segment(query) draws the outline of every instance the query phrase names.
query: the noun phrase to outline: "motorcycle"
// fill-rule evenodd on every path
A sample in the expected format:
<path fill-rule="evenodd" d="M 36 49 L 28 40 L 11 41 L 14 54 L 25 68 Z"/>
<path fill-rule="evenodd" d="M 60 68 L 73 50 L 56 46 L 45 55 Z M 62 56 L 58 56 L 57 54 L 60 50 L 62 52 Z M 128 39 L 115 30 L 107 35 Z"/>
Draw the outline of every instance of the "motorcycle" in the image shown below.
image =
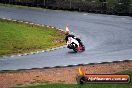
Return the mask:
<path fill-rule="evenodd" d="M 76 38 L 68 37 L 67 46 L 67 48 L 72 49 L 73 49 L 74 52 L 78 52 L 85 51 L 85 47 L 79 38 Z"/>

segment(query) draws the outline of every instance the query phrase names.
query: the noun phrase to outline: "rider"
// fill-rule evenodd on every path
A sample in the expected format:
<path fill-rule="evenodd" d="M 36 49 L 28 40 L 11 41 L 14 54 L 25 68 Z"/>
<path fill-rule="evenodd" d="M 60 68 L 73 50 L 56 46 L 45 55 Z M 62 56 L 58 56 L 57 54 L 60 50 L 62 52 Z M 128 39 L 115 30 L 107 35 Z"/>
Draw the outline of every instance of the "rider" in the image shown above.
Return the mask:
<path fill-rule="evenodd" d="M 69 31 L 65 31 L 65 39 L 67 43 L 69 37 L 73 37 L 72 38 L 77 40 L 79 44 L 83 45 L 80 39 L 75 36 L 71 34 L 69 34 Z M 78 47 L 79 47 L 79 46 L 78 45 Z"/>

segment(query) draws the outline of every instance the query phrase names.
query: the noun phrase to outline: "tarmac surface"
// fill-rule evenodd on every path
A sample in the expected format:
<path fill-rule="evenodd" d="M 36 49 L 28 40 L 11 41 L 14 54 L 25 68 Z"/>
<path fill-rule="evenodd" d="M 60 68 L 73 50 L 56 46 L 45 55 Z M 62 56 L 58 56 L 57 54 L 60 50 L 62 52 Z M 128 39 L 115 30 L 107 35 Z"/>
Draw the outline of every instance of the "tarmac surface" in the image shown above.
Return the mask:
<path fill-rule="evenodd" d="M 105 15 L 97 14 L 84 13 L 76 12 L 62 11 L 56 10 L 38 9 L 22 8 L 6 7 L 0 6 L 0 18 L 9 18 L 19 20 L 32 22 L 36 23 L 49 25 L 64 29 L 65 31 L 65 27 L 67 23 L 68 25 L 69 23 L 70 31 L 75 33 L 80 37 L 86 48 L 86 51 L 85 51 L 81 53 L 74 53 L 73 51 L 66 48 L 59 49 L 52 51 L 46 52 L 30 55 L 25 56 L 5 57 L 0 57 L 0 70 L 15 70 L 22 69 L 41 68 L 45 67 L 64 66 L 70 65 L 85 64 L 94 63 L 109 62 L 127 60 L 132 60 L 132 17 L 122 16 Z"/>

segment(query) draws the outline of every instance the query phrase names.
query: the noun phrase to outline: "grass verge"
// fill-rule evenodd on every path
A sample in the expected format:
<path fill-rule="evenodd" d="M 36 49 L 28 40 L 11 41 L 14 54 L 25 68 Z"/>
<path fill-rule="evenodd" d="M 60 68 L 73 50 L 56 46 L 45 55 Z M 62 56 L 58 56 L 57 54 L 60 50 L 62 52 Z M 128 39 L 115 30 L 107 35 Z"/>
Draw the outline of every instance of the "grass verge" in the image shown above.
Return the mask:
<path fill-rule="evenodd" d="M 45 84 L 41 85 L 43 84 L 39 85 L 35 85 L 22 87 L 12 87 L 15 88 L 132 88 L 132 82 L 131 82 L 127 84 L 122 84 L 124 83 L 120 84 L 86 84 L 82 85 L 72 84 Z M 132 80 L 132 71 L 122 71 L 124 72 L 115 73 L 118 74 L 126 74 L 130 75 L 130 76 Z"/>
<path fill-rule="evenodd" d="M 23 23 L 14 22 L 0 19 L 0 56 L 4 55 L 8 55 L 22 53 L 28 53 L 32 51 L 45 50 L 50 48 L 57 47 L 63 45 L 64 45 L 64 33 L 63 33 L 58 30 L 45 27 L 43 27 L 32 25 L 27 24 Z"/>

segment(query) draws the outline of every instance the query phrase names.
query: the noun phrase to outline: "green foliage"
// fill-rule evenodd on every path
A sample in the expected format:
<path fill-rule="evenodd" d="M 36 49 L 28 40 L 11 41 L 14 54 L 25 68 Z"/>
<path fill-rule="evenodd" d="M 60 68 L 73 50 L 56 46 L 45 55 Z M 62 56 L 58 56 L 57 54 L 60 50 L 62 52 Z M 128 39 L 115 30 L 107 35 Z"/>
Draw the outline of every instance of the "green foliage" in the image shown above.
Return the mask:
<path fill-rule="evenodd" d="M 40 7 L 50 9 L 57 9 L 72 10 L 84 11 L 88 12 L 101 13 L 113 14 L 122 15 L 132 15 L 132 0 L 15 0 L 13 1 L 11 0 L 11 2 L 5 1 L 0 1 L 0 3 L 4 3 L 8 4 L 23 5 Z"/>
<path fill-rule="evenodd" d="M 128 13 L 128 11 L 130 0 L 122 0 L 118 1 L 115 5 L 115 9 L 114 7 L 116 13 L 120 14 L 127 13 Z"/>

